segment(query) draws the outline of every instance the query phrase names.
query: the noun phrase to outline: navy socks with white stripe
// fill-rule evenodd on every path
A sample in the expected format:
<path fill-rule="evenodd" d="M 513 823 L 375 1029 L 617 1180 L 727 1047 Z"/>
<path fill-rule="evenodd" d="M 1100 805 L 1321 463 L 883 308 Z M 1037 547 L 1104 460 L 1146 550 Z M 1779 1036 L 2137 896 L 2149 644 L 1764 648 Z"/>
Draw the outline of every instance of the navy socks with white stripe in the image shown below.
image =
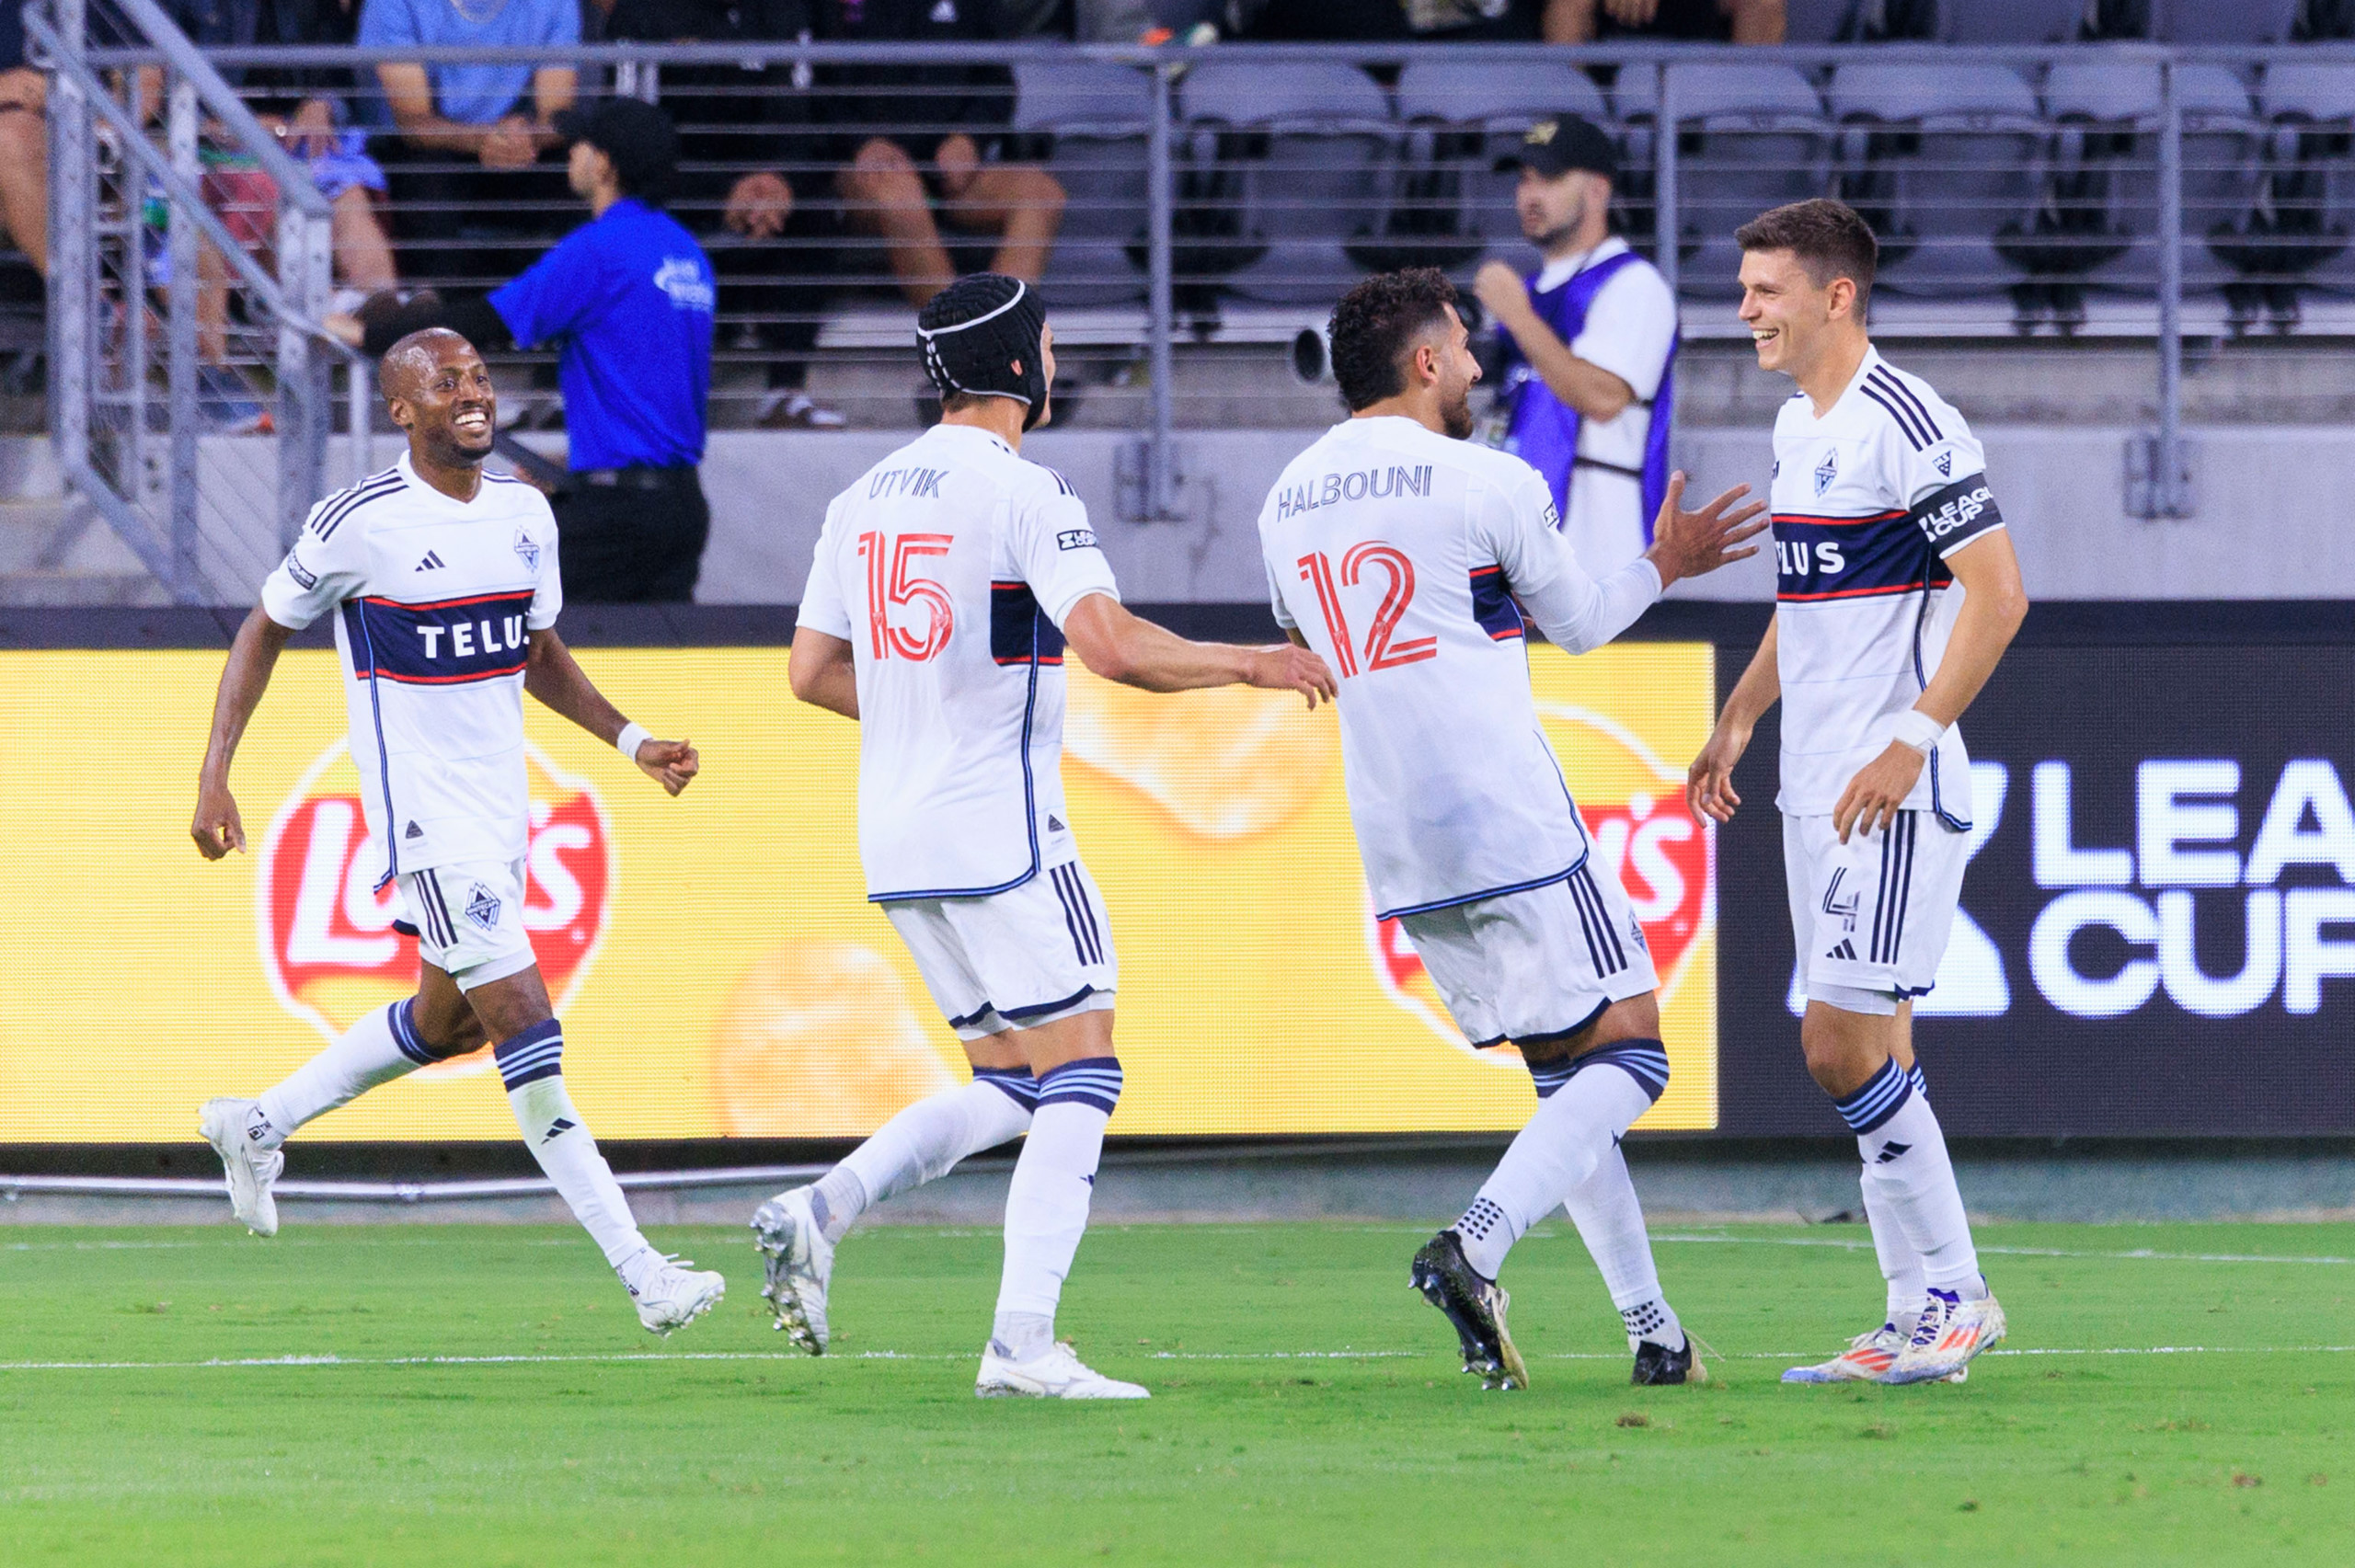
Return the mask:
<path fill-rule="evenodd" d="M 1867 1176 L 1868 1216 L 1876 1196 L 1882 1200 L 1908 1246 L 1919 1258 L 1925 1288 L 1975 1297 L 1985 1294 L 1968 1221 L 1940 1125 L 1915 1080 L 1890 1059 L 1865 1083 L 1835 1104 L 1855 1135 Z"/>
<path fill-rule="evenodd" d="M 1511 1246 L 1534 1224 L 1567 1199 L 1586 1181 L 1626 1130 L 1658 1097 L 1669 1081 L 1665 1048 L 1656 1040 L 1627 1040 L 1603 1047 L 1553 1070 L 1534 1070 L 1542 1098 L 1536 1112 L 1518 1135 L 1455 1230 L 1468 1262 L 1479 1274 L 1494 1279 Z"/>
<path fill-rule="evenodd" d="M 300 1126 L 346 1104 L 373 1088 L 400 1077 L 434 1059 L 417 1036 L 410 1016 L 410 1001 L 407 999 L 366 1013 L 343 1036 L 259 1097 L 247 1127 L 254 1147 L 265 1150 L 276 1149 Z"/>
<path fill-rule="evenodd" d="M 512 1111 L 529 1150 L 575 1216 L 635 1295 L 641 1273 L 661 1261 L 637 1228 L 625 1196 L 568 1093 L 560 1069 L 563 1042 L 560 1024 L 550 1019 L 498 1044 L 494 1050 Z"/>
<path fill-rule="evenodd" d="M 992 1338 L 1001 1354 L 1025 1360 L 1051 1345 L 1059 1295 L 1085 1230 L 1106 1127 L 1122 1089 L 1122 1070 L 1116 1057 L 1086 1058 L 1051 1068 L 1038 1078 L 1039 1100 L 1005 1200 L 1004 1267 Z"/>
<path fill-rule="evenodd" d="M 828 1242 L 839 1242 L 865 1209 L 892 1196 L 941 1177 L 964 1159 L 1018 1138 L 1029 1127 L 1040 1091 L 1028 1070 L 977 1068 L 971 1082 L 934 1094 L 903 1109 L 817 1183 L 812 1193 L 812 1212 Z"/>

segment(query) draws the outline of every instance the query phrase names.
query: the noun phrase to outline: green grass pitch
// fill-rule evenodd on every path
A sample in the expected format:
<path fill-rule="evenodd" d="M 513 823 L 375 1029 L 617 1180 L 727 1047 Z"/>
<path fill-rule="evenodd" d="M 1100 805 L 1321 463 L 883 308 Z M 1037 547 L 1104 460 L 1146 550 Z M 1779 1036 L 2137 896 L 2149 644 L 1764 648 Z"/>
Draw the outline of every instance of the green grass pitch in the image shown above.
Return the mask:
<path fill-rule="evenodd" d="M 1786 1355 L 1826 1356 L 1877 1310 L 1880 1285 L 1861 1228 L 1660 1227 L 1658 1252 L 1671 1299 L 1723 1356 L 1708 1388 L 1632 1390 L 1617 1323 L 1574 1233 L 1550 1225 L 1523 1242 L 1505 1272 L 1534 1388 L 1488 1394 L 1456 1370 L 1447 1329 L 1405 1283 L 1418 1230 L 1388 1225 L 1109 1227 L 1089 1235 L 1068 1290 L 1061 1326 L 1099 1368 L 1153 1387 L 1151 1403 L 1090 1406 L 975 1400 L 971 1384 L 997 1278 L 998 1240 L 990 1232 L 873 1228 L 844 1246 L 835 1283 L 836 1356 L 791 1357 L 760 1310 L 758 1264 L 743 1231 L 664 1230 L 659 1239 L 729 1273 L 730 1299 L 666 1344 L 646 1336 L 587 1242 L 574 1231 L 499 1227 L 304 1228 L 299 1211 L 274 1242 L 218 1230 L 0 1230 L 0 1559 L 9 1563 L 264 1564 L 1345 1563 L 2315 1563 L 2355 1562 L 2355 1225 L 1986 1226 L 1980 1235 L 2013 1335 L 1962 1387 L 1809 1389 L 1777 1385 Z"/>

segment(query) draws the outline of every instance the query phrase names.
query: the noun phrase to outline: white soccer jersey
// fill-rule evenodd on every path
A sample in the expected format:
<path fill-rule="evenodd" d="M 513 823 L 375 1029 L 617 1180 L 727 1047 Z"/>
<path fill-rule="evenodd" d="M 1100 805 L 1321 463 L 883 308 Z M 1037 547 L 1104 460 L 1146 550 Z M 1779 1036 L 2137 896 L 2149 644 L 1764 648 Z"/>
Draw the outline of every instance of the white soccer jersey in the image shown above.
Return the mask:
<path fill-rule="evenodd" d="M 457 501 L 418 478 L 405 454 L 394 467 L 317 504 L 292 551 L 262 584 L 261 607 L 279 624 L 299 630 L 332 609 L 349 707 L 351 758 L 360 777 L 367 827 L 385 854 L 385 877 L 462 862 L 520 861 L 528 848 L 529 811 L 521 703 L 529 633 L 553 625 L 562 606 L 557 527 L 546 498 L 520 481 L 487 472 L 473 501 Z"/>
<path fill-rule="evenodd" d="M 1777 416 L 1770 498 L 1778 567 L 1777 642 L 1783 705 L 1779 807 L 1796 816 L 1829 815 L 1855 773 L 1889 746 L 1897 715 L 1914 704 L 1942 659 L 1961 599 L 1944 557 L 2004 523 L 1985 482 L 1983 451 L 1960 415 L 1919 378 L 1896 370 L 1869 347 L 1855 380 L 1820 419 L 1805 394 L 1795 395 Z M 1958 727 L 1949 727 L 1904 805 L 1934 811 L 1951 828 L 1968 827 L 1970 813 L 1970 761 Z"/>
<path fill-rule="evenodd" d="M 1546 480 L 1519 457 L 1438 434 L 1403 416 L 1343 420 L 1286 467 L 1259 514 L 1260 535 L 1278 622 L 1299 629 L 1339 679 L 1338 714 L 1351 814 L 1377 908 L 1384 919 L 1563 881 L 1585 863 L 1588 838 L 1534 710 L 1518 601 L 1552 640 L 1576 653 L 1611 641 L 1659 597 L 1662 584 L 1649 562 L 1638 560 L 1596 583 L 1559 532 Z"/>
<path fill-rule="evenodd" d="M 830 503 L 798 614 L 798 625 L 847 640 L 854 651 L 861 724 L 859 841 L 871 900 L 933 898 L 999 893 L 1028 882 L 1042 868 L 1042 841 L 1066 833 L 1060 756 L 1065 702 L 1062 624 L 1085 596 L 1119 593 L 1081 502 L 1059 474 L 1023 459 L 998 438 L 973 427 L 941 424 L 884 460 Z"/>

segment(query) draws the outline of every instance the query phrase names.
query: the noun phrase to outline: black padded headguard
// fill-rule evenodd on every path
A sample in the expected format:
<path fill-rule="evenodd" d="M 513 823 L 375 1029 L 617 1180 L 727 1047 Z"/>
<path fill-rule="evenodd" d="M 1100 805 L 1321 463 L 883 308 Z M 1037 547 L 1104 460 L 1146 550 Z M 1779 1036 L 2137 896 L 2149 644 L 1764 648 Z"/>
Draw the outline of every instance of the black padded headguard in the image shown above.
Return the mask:
<path fill-rule="evenodd" d="M 928 375 L 944 398 L 956 394 L 1008 397 L 1028 406 L 1023 429 L 1032 429 L 1045 414 L 1048 394 L 1041 347 L 1045 311 L 1036 293 L 1018 279 L 994 273 L 977 273 L 960 279 L 929 301 L 920 312 L 917 333 Z"/>

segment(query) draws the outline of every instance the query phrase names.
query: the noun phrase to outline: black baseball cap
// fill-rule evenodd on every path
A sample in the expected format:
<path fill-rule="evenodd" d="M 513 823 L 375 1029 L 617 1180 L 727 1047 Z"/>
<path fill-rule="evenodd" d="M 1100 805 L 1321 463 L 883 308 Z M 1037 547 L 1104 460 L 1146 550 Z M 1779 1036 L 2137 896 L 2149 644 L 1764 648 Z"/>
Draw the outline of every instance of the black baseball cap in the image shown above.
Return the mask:
<path fill-rule="evenodd" d="M 1498 172 L 1512 172 L 1524 167 L 1550 178 L 1572 170 L 1591 171 L 1616 182 L 1617 152 L 1608 133 L 1575 113 L 1563 113 L 1541 119 L 1530 126 L 1518 146 L 1497 161 Z"/>
<path fill-rule="evenodd" d="M 555 132 L 569 144 L 586 142 L 608 156 L 624 192 L 634 197 L 658 200 L 664 194 L 675 172 L 680 151 L 678 136 L 671 120 L 661 109 L 633 97 L 610 97 L 574 107 L 557 115 Z"/>

